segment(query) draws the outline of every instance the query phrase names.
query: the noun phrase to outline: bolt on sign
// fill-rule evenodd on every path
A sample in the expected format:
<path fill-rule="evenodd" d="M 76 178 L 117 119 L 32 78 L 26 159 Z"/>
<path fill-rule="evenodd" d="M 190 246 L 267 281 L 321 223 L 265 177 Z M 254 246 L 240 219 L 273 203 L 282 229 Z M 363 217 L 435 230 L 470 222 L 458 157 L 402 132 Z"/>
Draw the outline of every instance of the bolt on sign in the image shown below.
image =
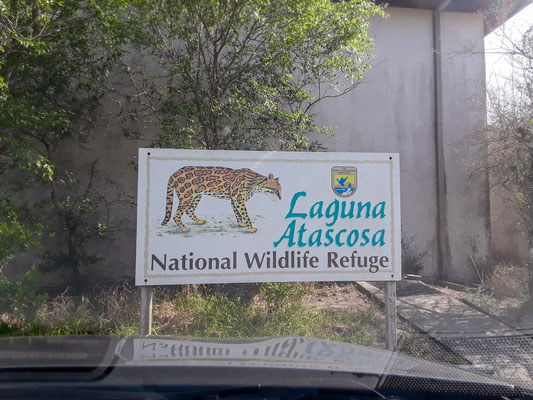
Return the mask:
<path fill-rule="evenodd" d="M 399 155 L 387 153 L 309 153 L 139 149 L 139 156 L 136 285 L 166 285 L 200 283 L 271 282 L 298 281 L 389 281 L 401 279 L 401 264 Z"/>

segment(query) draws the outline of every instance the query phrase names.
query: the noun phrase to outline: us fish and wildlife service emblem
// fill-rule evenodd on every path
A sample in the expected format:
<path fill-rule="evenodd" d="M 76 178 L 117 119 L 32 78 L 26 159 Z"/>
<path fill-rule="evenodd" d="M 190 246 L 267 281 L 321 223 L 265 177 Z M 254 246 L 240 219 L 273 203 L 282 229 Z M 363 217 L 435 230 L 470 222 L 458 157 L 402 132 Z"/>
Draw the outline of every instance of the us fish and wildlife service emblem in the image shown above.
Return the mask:
<path fill-rule="evenodd" d="M 332 167 L 331 172 L 331 186 L 333 191 L 337 196 L 345 198 L 352 196 L 356 192 L 357 186 L 357 167 L 344 167 L 338 166 L 336 167 Z"/>

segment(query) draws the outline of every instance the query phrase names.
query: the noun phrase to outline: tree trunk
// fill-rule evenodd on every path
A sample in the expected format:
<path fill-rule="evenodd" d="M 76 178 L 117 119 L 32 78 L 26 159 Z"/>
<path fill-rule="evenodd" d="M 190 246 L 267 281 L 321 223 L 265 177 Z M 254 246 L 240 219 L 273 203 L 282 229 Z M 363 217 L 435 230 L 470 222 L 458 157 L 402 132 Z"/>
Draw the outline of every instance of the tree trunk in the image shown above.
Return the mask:
<path fill-rule="evenodd" d="M 528 302 L 532 302 L 533 300 L 533 232 L 528 232 L 528 244 L 529 246 L 527 263 L 528 283 Z"/>
<path fill-rule="evenodd" d="M 68 258 L 73 279 L 72 284 L 75 290 L 78 291 L 81 289 L 82 283 L 81 275 L 79 267 L 79 261 L 78 252 L 74 244 L 74 239 L 76 231 L 78 225 L 78 221 L 72 212 L 69 212 L 66 217 L 65 221 L 66 229 L 66 240 L 67 244 Z"/>

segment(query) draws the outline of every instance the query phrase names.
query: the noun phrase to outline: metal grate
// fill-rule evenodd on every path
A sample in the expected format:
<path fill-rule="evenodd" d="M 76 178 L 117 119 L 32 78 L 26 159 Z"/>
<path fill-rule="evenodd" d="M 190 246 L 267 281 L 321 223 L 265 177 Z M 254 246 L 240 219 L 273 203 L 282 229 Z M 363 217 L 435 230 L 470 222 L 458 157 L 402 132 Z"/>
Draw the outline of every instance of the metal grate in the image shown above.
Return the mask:
<path fill-rule="evenodd" d="M 444 335 L 436 339 L 423 334 L 414 334 L 404 337 L 400 342 L 400 352 L 411 355 L 418 358 L 446 364 L 450 364 L 473 373 L 508 383 L 533 391 L 533 332 L 515 332 L 491 336 L 489 334 L 481 336 L 463 335 Z"/>

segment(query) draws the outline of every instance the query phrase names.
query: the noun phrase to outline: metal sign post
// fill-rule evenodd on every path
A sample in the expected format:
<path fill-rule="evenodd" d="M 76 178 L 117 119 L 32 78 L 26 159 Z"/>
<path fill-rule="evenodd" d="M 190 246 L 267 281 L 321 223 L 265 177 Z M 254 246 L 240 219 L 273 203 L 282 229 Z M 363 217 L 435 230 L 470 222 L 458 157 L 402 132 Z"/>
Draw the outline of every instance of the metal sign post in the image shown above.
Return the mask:
<path fill-rule="evenodd" d="M 392 351 L 396 350 L 397 340 L 397 329 L 396 306 L 396 281 L 386 281 L 385 284 L 385 319 L 386 341 L 386 348 Z"/>
<path fill-rule="evenodd" d="M 153 290 L 152 286 L 141 286 L 140 309 L 140 329 L 139 334 L 142 336 L 147 336 L 151 334 L 152 320 L 152 308 Z"/>

